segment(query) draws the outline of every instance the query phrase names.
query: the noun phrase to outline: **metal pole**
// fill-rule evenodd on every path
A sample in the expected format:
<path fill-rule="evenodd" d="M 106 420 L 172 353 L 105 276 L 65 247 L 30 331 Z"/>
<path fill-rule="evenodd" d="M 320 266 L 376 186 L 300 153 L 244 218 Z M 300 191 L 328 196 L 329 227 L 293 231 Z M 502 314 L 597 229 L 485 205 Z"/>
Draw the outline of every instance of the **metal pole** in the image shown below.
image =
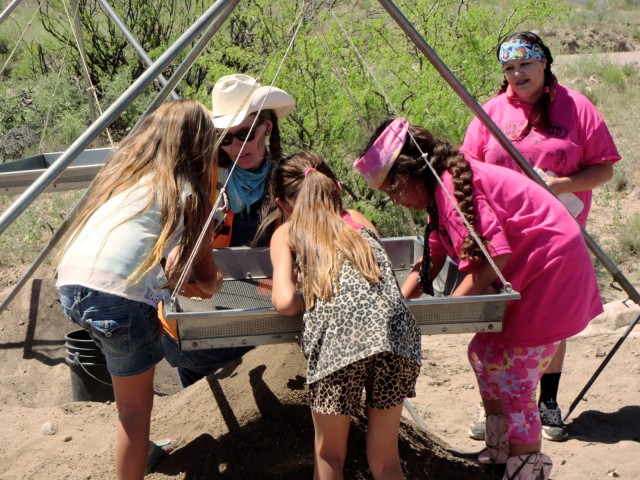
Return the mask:
<path fill-rule="evenodd" d="M 13 0 L 5 9 L 0 15 L 0 24 L 7 18 L 8 18 L 11 13 L 18 5 L 21 1 L 22 0 Z"/>
<path fill-rule="evenodd" d="M 84 203 L 88 195 L 89 187 L 57 229 L 53 234 L 49 241 L 42 250 L 30 266 L 0 305 L 0 313 L 2 313 L 33 274 L 58 242 L 62 239 L 73 219 Z"/>
<path fill-rule="evenodd" d="M 155 61 L 153 65 L 142 74 L 78 139 L 3 213 L 0 219 L 0 234 L 37 198 L 92 141 L 154 80 L 187 45 L 193 41 L 211 21 L 217 17 L 220 11 L 226 4 L 228 0 L 217 0 L 180 38 Z"/>
<path fill-rule="evenodd" d="M 153 62 L 146 53 L 135 37 L 131 32 L 124 24 L 106 0 L 99 0 L 102 7 L 108 15 L 120 29 L 141 59 L 145 62 L 147 66 L 151 66 Z M 163 87 L 168 83 L 166 79 L 161 73 L 158 78 L 158 80 Z M 172 90 L 170 94 L 173 100 L 178 100 L 180 97 Z"/>
<path fill-rule="evenodd" d="M 577 405 L 582 399 L 588 390 L 595 381 L 601 372 L 602 372 L 613 356 L 617 351 L 624 341 L 633 330 L 640 320 L 640 316 L 639 314 L 629 326 L 622 336 L 618 340 L 611 350 L 589 380 L 572 403 L 563 418 L 563 420 L 567 420 L 570 415 Z"/>
<path fill-rule="evenodd" d="M 411 23 L 390 0 L 379 0 L 379 2 L 399 25 L 409 38 L 422 52 L 441 75 L 489 131 L 503 148 L 529 177 L 552 193 L 548 186 L 535 172 L 529 163 L 509 140 L 476 100 L 467 90 L 432 49 Z M 640 305 L 640 294 L 598 246 L 585 229 L 580 227 L 588 247 L 634 302 Z"/>
<path fill-rule="evenodd" d="M 239 2 L 241 0 L 230 0 L 228 8 L 223 7 L 224 9 L 219 15 L 210 25 L 191 51 L 176 70 L 174 74 L 144 113 L 136 126 L 132 129 L 128 135 L 131 135 L 141 120 L 156 109 L 166 98 L 168 94 L 182 78 L 186 72 L 193 64 L 207 44 Z M 59 241 L 63 238 L 75 216 L 81 208 L 86 200 L 89 191 L 92 185 L 90 185 L 66 218 L 62 222 L 49 241 L 29 268 L 24 274 L 0 305 L 0 312 L 1 314 L 4 310 L 17 294 Z M 153 109 L 150 107 L 156 105 Z"/>
<path fill-rule="evenodd" d="M 419 415 L 413 406 L 408 399 L 403 399 L 403 406 L 407 411 L 410 415 L 416 424 L 424 431 L 428 431 L 428 426 L 424 421 Z"/>
<path fill-rule="evenodd" d="M 228 0 L 228 5 L 223 8 L 219 15 L 211 24 L 175 71 L 164 87 L 151 103 L 131 131 L 135 131 L 143 119 L 149 114 L 157 109 L 165 100 L 169 91 L 173 89 L 177 83 L 181 81 L 184 76 L 209 43 L 211 39 L 238 4 L 240 0 Z"/>
<path fill-rule="evenodd" d="M 381 4 L 407 35 L 424 54 L 441 75 L 458 94 L 467 105 L 505 150 L 530 178 L 550 191 L 548 187 L 522 155 L 506 137 L 499 128 L 431 48 L 406 18 L 390 0 L 378 0 Z M 584 228 L 580 225 L 581 230 L 587 245 L 591 251 L 605 267 L 622 288 L 636 304 L 640 304 L 640 294 L 600 248 Z M 573 402 L 564 418 L 566 419 L 605 367 L 640 319 L 640 315 L 629 327 Z"/>

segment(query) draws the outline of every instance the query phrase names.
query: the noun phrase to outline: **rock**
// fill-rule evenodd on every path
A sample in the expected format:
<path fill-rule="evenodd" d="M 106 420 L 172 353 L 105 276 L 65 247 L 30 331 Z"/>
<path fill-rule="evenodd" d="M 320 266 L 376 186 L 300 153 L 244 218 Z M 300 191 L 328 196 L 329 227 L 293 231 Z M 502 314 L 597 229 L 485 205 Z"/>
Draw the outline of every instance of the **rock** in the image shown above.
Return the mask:
<path fill-rule="evenodd" d="M 44 435 L 55 435 L 57 431 L 57 428 L 50 421 L 46 421 L 41 427 L 41 433 Z"/>
<path fill-rule="evenodd" d="M 622 328 L 628 327 L 640 314 L 640 306 L 630 301 L 617 300 L 604 305 L 604 312 L 592 320 L 584 333 L 601 333 L 606 332 L 610 333 Z"/>

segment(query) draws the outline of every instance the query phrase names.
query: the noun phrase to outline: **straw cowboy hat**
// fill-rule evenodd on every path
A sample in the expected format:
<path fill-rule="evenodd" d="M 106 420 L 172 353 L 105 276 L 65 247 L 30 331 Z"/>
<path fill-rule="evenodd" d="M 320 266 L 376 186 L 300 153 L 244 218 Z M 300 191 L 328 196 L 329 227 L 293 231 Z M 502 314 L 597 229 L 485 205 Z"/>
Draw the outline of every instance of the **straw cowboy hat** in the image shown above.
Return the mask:
<path fill-rule="evenodd" d="M 281 118 L 291 113 L 295 106 L 295 100 L 288 94 L 279 88 L 268 86 L 263 86 L 250 76 L 242 74 L 234 74 L 220 78 L 216 83 L 212 91 L 212 111 L 214 126 L 219 129 L 235 127 L 244 121 L 247 116 L 260 110 L 273 110 L 277 117 Z"/>

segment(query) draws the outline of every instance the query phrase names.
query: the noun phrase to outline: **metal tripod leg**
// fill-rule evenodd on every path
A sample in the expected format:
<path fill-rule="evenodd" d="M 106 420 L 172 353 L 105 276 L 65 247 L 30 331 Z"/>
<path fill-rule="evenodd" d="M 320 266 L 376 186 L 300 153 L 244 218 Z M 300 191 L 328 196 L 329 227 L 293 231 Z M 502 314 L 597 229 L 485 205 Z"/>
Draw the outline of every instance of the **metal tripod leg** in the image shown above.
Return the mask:
<path fill-rule="evenodd" d="M 565 422 L 579 402 L 580 402 L 588 390 L 595 381 L 601 372 L 602 372 L 613 356 L 640 320 L 640 316 L 639 314 L 629 326 L 622 336 L 621 336 L 600 365 L 572 403 L 563 418 Z"/>

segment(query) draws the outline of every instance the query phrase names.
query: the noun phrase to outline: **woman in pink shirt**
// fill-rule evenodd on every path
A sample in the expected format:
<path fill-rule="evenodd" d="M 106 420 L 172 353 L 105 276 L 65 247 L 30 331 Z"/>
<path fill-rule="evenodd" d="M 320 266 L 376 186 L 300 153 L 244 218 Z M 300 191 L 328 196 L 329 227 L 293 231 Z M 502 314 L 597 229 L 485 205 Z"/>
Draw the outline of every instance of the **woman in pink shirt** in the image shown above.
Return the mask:
<path fill-rule="evenodd" d="M 585 227 L 592 200 L 592 189 L 610 179 L 613 174 L 613 164 L 621 159 L 605 122 L 590 101 L 579 93 L 559 84 L 551 69 L 553 58 L 549 49 L 537 35 L 531 32 L 518 32 L 507 36 L 499 46 L 496 53 L 504 73 L 504 81 L 499 93 L 483 105 L 484 109 L 532 166 L 541 171 L 548 186 L 567 206 L 581 225 Z M 559 384 L 566 347 L 563 340 L 553 361 L 541 379 L 541 390 L 538 402 L 543 425 L 543 435 L 547 440 L 562 441 L 568 437 L 557 402 Z M 502 148 L 480 121 L 476 117 L 469 125 L 461 149 L 467 158 L 506 167 L 521 172 L 517 164 Z M 469 433 L 472 438 L 484 439 L 484 418 L 480 409 L 480 415 L 471 426 Z"/>
<path fill-rule="evenodd" d="M 495 267 L 521 296 L 521 300 L 510 303 L 505 313 L 502 332 L 476 334 L 469 346 L 469 359 L 477 378 L 488 419 L 497 426 L 495 437 L 487 438 L 487 448 L 480 456 L 480 462 L 506 465 L 505 479 L 548 479 L 552 460 L 541 452 L 541 424 L 536 402 L 537 382 L 558 348 L 560 341 L 583 330 L 590 320 L 602 312 L 597 283 L 589 254 L 578 226 L 561 202 L 539 185 L 510 170 L 478 162 L 470 162 L 451 144 L 436 139 L 422 127 L 409 125 L 404 118 L 384 122 L 372 136 L 365 154 L 354 163 L 369 185 L 386 193 L 396 204 L 428 212 L 424 254 L 402 287 L 404 298 L 418 297 L 421 292 L 433 294 L 431 277 L 440 270 L 447 256 L 459 263 L 460 270 L 467 274 L 454 291 L 453 296 L 480 295 L 501 287 Z M 491 265 L 476 242 L 469 234 L 456 205 L 474 230 L 495 265 Z M 583 302 L 565 302 L 579 294 Z"/>

